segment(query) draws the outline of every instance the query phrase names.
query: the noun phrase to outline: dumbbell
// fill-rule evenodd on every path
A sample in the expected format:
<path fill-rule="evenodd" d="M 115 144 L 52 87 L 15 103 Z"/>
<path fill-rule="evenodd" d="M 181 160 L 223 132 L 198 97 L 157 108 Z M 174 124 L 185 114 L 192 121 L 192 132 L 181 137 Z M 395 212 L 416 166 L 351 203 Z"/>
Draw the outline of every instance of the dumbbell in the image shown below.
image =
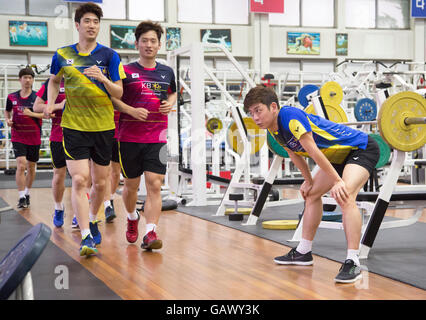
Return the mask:
<path fill-rule="evenodd" d="M 234 213 L 230 213 L 229 216 L 229 221 L 242 221 L 243 219 L 243 214 L 238 212 L 238 201 L 245 199 L 243 194 L 229 194 L 229 200 L 231 201 L 235 201 L 234 208 Z"/>

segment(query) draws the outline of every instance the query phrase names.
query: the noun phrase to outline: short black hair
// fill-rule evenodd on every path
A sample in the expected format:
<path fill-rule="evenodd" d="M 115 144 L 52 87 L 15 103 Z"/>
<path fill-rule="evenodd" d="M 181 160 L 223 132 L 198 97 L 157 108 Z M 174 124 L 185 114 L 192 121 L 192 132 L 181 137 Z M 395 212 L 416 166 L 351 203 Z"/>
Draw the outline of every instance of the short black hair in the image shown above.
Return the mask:
<path fill-rule="evenodd" d="M 103 18 L 103 13 L 102 8 L 98 5 L 92 2 L 88 2 L 83 4 L 78 7 L 75 13 L 74 21 L 78 23 L 80 23 L 82 17 L 87 13 L 92 13 L 96 15 L 100 21 L 102 16 Z"/>
<path fill-rule="evenodd" d="M 255 104 L 260 103 L 264 104 L 269 108 L 272 102 L 275 102 L 279 108 L 279 101 L 276 93 L 272 88 L 264 86 L 265 85 L 259 85 L 249 90 L 244 100 L 244 110 L 247 114 L 248 112 L 250 107 L 254 105 Z"/>
<path fill-rule="evenodd" d="M 35 75 L 35 74 L 33 70 L 32 69 L 32 68 L 27 67 L 22 69 L 19 72 L 19 78 L 24 77 L 22 76 L 28 75 L 32 76 L 34 79 Z"/>
<path fill-rule="evenodd" d="M 143 21 L 136 27 L 135 34 L 136 41 L 138 41 L 140 36 L 145 33 L 149 31 L 155 31 L 156 34 L 159 42 L 163 33 L 163 30 L 160 24 L 147 20 L 148 21 Z"/>

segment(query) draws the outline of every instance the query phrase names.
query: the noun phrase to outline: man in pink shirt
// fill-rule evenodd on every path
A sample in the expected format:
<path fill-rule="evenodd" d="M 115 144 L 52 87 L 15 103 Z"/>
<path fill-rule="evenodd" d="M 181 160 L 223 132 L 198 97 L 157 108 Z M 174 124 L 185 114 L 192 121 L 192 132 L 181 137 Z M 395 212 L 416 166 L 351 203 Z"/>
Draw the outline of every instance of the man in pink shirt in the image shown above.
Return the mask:
<path fill-rule="evenodd" d="M 162 27 L 158 24 L 150 21 L 143 21 L 137 27 L 135 33 L 136 39 L 135 43 L 140 55 L 139 60 L 123 67 L 128 78 L 123 80 L 123 95 L 121 100 L 113 99 L 114 106 L 121 112 L 119 122 L 119 132 L 118 137 L 121 168 L 125 181 L 122 197 L 128 216 L 128 220 L 126 236 L 130 243 L 136 242 L 138 235 L 138 228 L 139 214 L 136 209 L 137 194 L 141 176 L 144 173 L 147 192 L 147 196 L 144 207 L 144 216 L 146 220 L 146 230 L 141 247 L 148 250 L 162 248 L 162 241 L 157 237 L 156 230 L 162 208 L 161 189 L 166 171 L 167 159 L 167 135 L 168 115 L 176 101 L 176 86 L 174 72 L 170 67 L 156 62 L 157 53 L 161 46 Z"/>

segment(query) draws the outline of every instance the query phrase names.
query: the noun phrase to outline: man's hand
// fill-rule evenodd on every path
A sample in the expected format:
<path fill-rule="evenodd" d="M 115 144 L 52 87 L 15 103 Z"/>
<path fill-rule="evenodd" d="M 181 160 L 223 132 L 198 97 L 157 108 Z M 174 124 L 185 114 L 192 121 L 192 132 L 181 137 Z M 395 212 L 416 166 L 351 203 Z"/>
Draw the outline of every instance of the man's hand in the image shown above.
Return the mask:
<path fill-rule="evenodd" d="M 6 122 L 9 127 L 12 127 L 13 125 L 13 121 L 11 119 L 7 119 Z"/>
<path fill-rule="evenodd" d="M 304 200 L 305 200 L 309 193 L 312 188 L 312 181 L 309 181 L 305 180 L 301 186 L 300 188 L 300 192 Z"/>
<path fill-rule="evenodd" d="M 54 111 L 54 105 L 47 105 L 46 108 L 45 107 L 43 114 L 44 112 L 44 117 L 45 119 L 49 119 L 55 117 L 53 113 Z"/>
<path fill-rule="evenodd" d="M 32 115 L 31 109 L 30 111 L 28 108 L 24 108 L 22 113 L 24 114 L 22 115 L 29 116 L 31 117 Z"/>
<path fill-rule="evenodd" d="M 107 79 L 103 73 L 102 72 L 100 68 L 95 65 L 84 70 L 83 74 L 90 78 L 93 78 L 102 83 L 104 83 Z"/>
<path fill-rule="evenodd" d="M 334 198 L 339 205 L 341 205 L 345 203 L 349 196 L 348 192 L 347 191 L 346 186 L 344 181 L 340 179 L 340 180 L 336 182 L 333 186 L 330 191 L 330 195 Z"/>
<path fill-rule="evenodd" d="M 134 108 L 132 109 L 130 115 L 134 118 L 141 121 L 146 121 L 147 118 L 149 114 L 149 112 L 147 109 L 143 108 Z"/>
<path fill-rule="evenodd" d="M 164 115 L 166 115 L 170 113 L 172 109 L 172 104 L 171 104 L 166 100 L 161 100 L 161 104 L 159 110 L 160 113 Z"/>

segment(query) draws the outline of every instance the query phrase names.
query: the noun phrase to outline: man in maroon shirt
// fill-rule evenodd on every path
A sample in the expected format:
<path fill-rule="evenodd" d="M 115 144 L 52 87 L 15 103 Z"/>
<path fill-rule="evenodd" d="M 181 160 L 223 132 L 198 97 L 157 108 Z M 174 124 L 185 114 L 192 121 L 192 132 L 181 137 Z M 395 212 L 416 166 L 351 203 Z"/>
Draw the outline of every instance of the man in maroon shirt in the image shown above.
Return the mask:
<path fill-rule="evenodd" d="M 21 85 L 21 89 L 8 95 L 6 104 L 5 119 L 8 126 L 11 127 L 11 139 L 17 164 L 16 179 L 19 195 L 18 208 L 27 208 L 30 204 L 30 189 L 35 178 L 36 163 L 39 159 L 39 151 L 41 143 L 41 130 L 43 114 L 33 113 L 33 107 L 36 97 L 36 92 L 32 90 L 35 75 L 32 69 L 25 68 L 19 71 L 19 80 Z"/>

